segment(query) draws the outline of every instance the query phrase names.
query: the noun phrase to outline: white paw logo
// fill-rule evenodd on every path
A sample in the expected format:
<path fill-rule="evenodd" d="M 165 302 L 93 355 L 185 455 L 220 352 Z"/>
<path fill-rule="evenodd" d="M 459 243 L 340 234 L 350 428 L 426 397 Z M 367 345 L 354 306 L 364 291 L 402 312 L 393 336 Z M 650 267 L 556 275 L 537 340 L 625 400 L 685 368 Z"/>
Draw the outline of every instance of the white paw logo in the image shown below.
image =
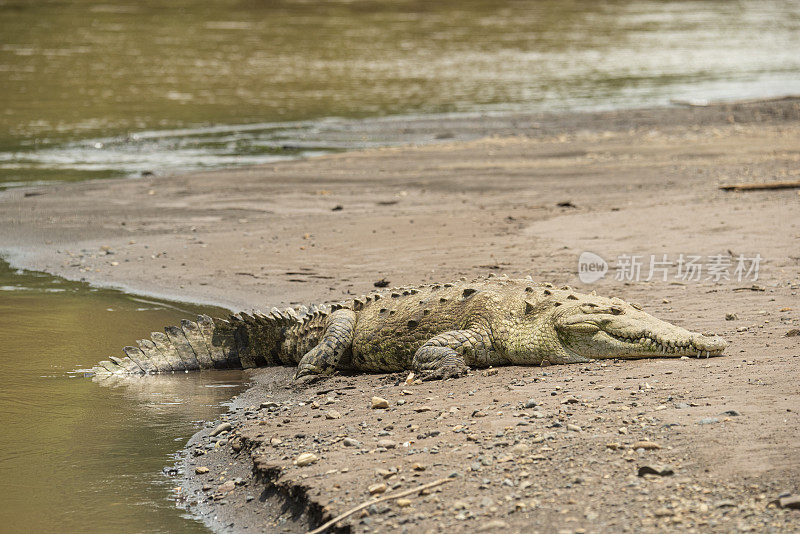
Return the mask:
<path fill-rule="evenodd" d="M 604 277 L 608 270 L 608 263 L 600 256 L 594 253 L 586 251 L 580 254 L 578 261 L 578 276 L 581 282 L 588 284 L 594 283 Z"/>

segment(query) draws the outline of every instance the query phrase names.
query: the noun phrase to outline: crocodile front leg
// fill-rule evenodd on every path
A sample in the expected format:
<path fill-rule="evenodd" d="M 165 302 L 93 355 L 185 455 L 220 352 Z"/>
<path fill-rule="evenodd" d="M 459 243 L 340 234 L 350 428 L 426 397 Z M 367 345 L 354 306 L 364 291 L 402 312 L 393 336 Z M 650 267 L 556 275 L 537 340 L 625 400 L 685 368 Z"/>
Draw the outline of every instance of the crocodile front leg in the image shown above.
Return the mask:
<path fill-rule="evenodd" d="M 356 316 L 354 311 L 347 309 L 334 311 L 330 316 L 320 343 L 306 353 L 300 361 L 295 375 L 295 379 L 310 375 L 323 375 L 332 374 L 336 369 L 344 353 L 351 348 L 355 330 Z"/>
<path fill-rule="evenodd" d="M 423 380 L 443 379 L 462 376 L 466 374 L 470 366 L 479 367 L 485 367 L 492 364 L 497 355 L 493 348 L 489 335 L 481 328 L 470 329 L 444 332 L 430 339 L 417 350 L 412 361 L 412 369 L 422 375 Z"/>

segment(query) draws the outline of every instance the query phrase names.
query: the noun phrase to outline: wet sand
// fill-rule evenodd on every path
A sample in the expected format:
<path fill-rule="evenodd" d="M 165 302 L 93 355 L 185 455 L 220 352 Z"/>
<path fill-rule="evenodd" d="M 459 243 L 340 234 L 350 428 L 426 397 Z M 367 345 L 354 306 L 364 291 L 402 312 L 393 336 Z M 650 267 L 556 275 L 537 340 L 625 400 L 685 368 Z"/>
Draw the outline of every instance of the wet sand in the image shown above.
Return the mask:
<path fill-rule="evenodd" d="M 410 531 L 527 529 L 585 531 L 671 527 L 702 530 L 761 529 L 792 530 L 799 514 L 767 505 L 782 493 L 800 493 L 798 338 L 785 335 L 800 324 L 796 296 L 800 279 L 800 198 L 796 190 L 731 193 L 718 190 L 720 183 L 800 180 L 800 100 L 789 99 L 751 104 L 577 114 L 386 122 L 386 128 L 440 132 L 439 142 L 423 146 L 360 151 L 247 169 L 178 176 L 87 182 L 0 193 L 0 247 L 12 264 L 136 292 L 245 309 L 335 300 L 369 291 L 378 279 L 401 285 L 498 273 L 569 285 L 638 302 L 654 315 L 698 331 L 714 330 L 732 343 L 727 357 L 708 360 L 659 360 L 538 368 L 507 368 L 489 377 L 479 371 L 462 380 L 405 387 L 398 376 L 337 377 L 302 389 L 289 388 L 286 370 L 256 370 L 254 387 L 243 396 L 244 407 L 275 399 L 280 417 L 266 408 L 230 416 L 238 437 L 204 456 L 189 458 L 186 491 L 201 513 L 223 477 L 237 471 L 245 483 L 212 507 L 208 521 L 221 530 L 264 530 L 262 497 L 282 487 L 301 508 L 311 503 L 318 516 L 333 516 L 368 498 L 367 486 L 384 481 L 375 469 L 399 468 L 385 482 L 398 491 L 453 474 L 455 480 L 402 508 L 393 504 L 347 520 L 356 532 L 406 527 Z M 610 275 L 590 286 L 577 281 L 577 256 L 588 249 L 611 261 L 621 254 L 761 255 L 760 279 L 753 282 L 623 282 Z M 640 464 L 669 463 L 676 472 L 672 477 L 636 477 Z M 313 450 L 321 459 L 307 468 L 292 466 L 293 457 Z M 370 411 L 368 401 L 374 393 L 390 400 L 389 411 Z M 273 515 L 287 530 L 301 530 L 307 524 Z M 631 446 L 648 438 L 662 448 L 637 452 Z M 342 419 L 324 418 L 329 395 Z M 400 445 L 382 452 L 376 445 L 383 438 Z M 259 481 L 248 477 L 255 459 L 262 473 Z M 361 441 L 362 447 L 343 447 L 343 436 Z M 193 475 L 200 463 L 212 469 L 208 475 Z M 467 130 L 479 140 L 455 142 Z M 245 446 L 232 457 L 231 442 Z M 539 408 L 523 407 L 532 398 Z"/>

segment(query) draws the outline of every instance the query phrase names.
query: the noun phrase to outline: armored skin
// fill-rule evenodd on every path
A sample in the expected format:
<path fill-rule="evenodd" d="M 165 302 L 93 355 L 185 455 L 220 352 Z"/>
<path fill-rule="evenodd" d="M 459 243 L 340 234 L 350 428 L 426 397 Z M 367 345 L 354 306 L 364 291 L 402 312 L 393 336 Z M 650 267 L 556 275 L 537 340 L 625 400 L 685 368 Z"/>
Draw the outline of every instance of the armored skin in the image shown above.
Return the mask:
<path fill-rule="evenodd" d="M 330 374 L 336 371 L 381 373 L 413 369 L 426 380 L 462 376 L 471 368 L 507 365 L 531 365 L 580 363 L 598 359 L 697 356 L 702 357 L 721 355 L 728 344 L 721 337 L 692 332 L 651 316 L 636 305 L 618 299 L 578 293 L 567 287 L 558 288 L 526 279 L 490 278 L 385 290 L 341 303 L 283 310 L 235 314 L 224 320 L 202 316 L 152 334 L 151 339 L 124 348 L 125 357 L 112 357 L 92 370 L 97 374 L 144 374 L 214 368 L 247 368 L 278 365 L 297 365 L 296 378 Z"/>

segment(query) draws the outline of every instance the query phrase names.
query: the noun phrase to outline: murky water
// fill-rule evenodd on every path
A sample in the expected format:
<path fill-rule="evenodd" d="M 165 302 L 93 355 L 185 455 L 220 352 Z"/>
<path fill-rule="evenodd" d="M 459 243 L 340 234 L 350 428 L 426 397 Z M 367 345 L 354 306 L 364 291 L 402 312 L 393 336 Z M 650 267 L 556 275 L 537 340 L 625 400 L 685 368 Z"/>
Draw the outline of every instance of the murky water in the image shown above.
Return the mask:
<path fill-rule="evenodd" d="M 137 337 L 200 312 L 223 313 L 214 309 L 135 298 L 118 292 L 101 290 L 35 273 L 16 274 L 0 261 L 0 459 L 0 532 L 203 532 L 206 528 L 183 514 L 170 499 L 175 482 L 161 471 L 174 462 L 174 454 L 201 425 L 225 409 L 222 404 L 242 389 L 242 372 L 206 372 L 122 381 L 110 388 L 69 372 L 116 354 Z"/>
<path fill-rule="evenodd" d="M 313 142 L 321 117 L 363 117 L 396 114 L 639 106 L 666 103 L 672 98 L 741 98 L 800 93 L 800 2 L 757 0 L 689 2 L 673 1 L 444 0 L 435 2 L 416 0 L 289 0 L 265 2 L 250 0 L 118 0 L 94 1 L 0 0 L 0 188 L 29 183 L 248 164 L 370 143 L 370 139 L 352 139 L 333 145 Z"/>

